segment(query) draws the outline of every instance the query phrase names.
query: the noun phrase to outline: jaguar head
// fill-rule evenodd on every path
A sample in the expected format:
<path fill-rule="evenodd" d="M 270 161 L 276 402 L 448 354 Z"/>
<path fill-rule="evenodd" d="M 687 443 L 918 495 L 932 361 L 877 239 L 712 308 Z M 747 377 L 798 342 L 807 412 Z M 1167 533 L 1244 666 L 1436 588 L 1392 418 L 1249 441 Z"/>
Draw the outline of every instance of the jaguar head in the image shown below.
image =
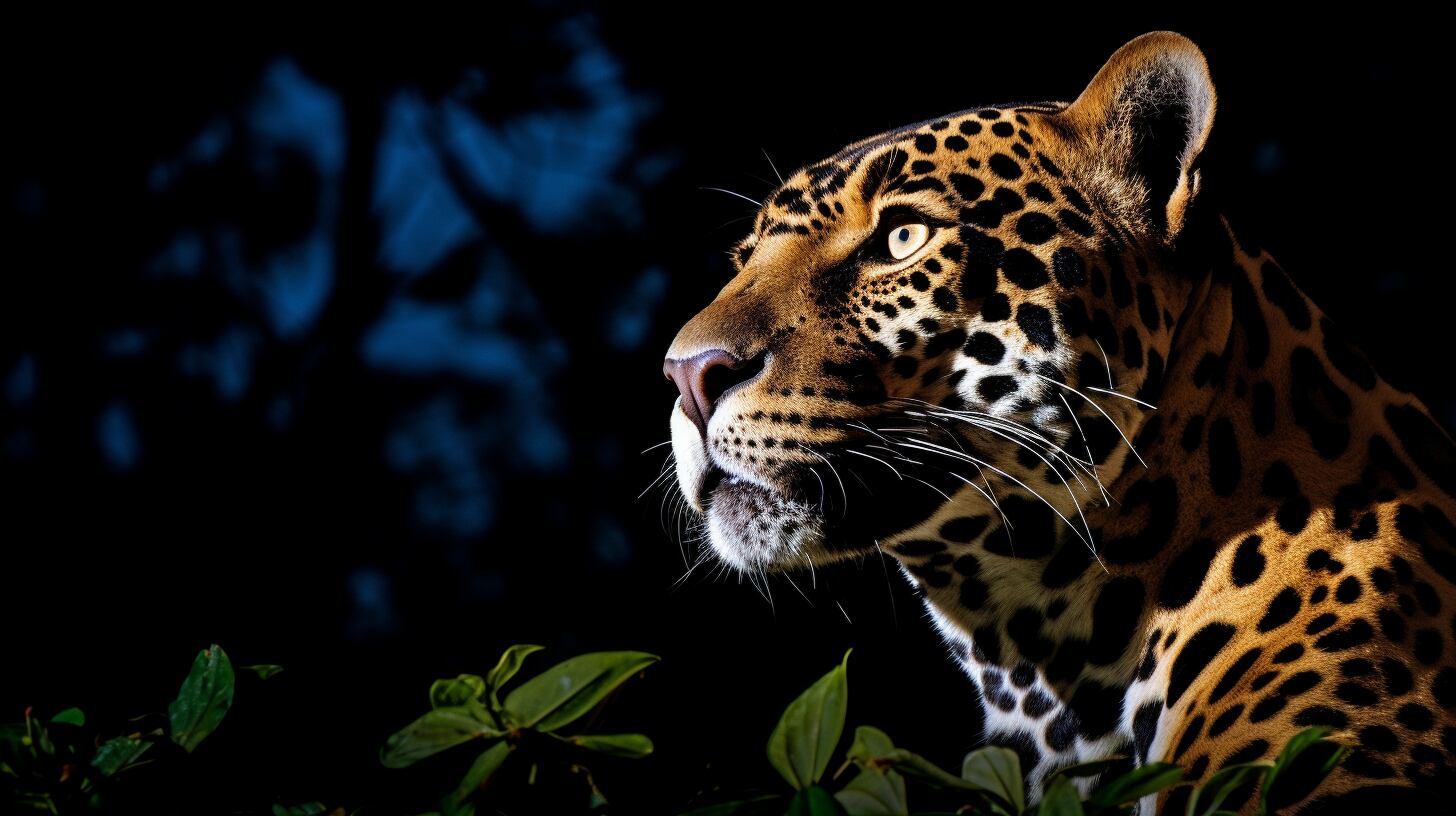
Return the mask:
<path fill-rule="evenodd" d="M 1075 102 L 975 109 L 874 136 L 794 173 L 762 205 L 751 233 L 734 251 L 736 274 L 709 305 L 684 325 L 666 354 L 665 373 L 680 389 L 670 423 L 679 486 L 718 557 L 736 568 L 777 570 L 844 559 L 927 536 L 965 542 L 1048 510 L 1074 530 L 1081 507 L 1099 500 L 1131 455 L 1129 442 L 1160 384 L 1175 320 L 1191 285 L 1175 270 L 1178 240 L 1199 191 L 1198 158 L 1211 126 L 1215 98 L 1203 55 L 1180 35 L 1154 32 L 1119 50 Z"/>

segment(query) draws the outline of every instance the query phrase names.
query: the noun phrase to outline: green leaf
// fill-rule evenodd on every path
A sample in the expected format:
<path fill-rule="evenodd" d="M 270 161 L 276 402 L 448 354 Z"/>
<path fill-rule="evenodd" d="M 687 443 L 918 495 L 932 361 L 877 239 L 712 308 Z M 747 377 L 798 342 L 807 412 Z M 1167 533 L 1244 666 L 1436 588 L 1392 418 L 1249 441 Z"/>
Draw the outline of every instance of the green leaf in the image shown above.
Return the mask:
<path fill-rule="evenodd" d="M 1071 778 L 1087 778 L 1097 776 L 1118 765 L 1126 762 L 1126 757 L 1115 756 L 1105 759 L 1086 762 L 1060 768 L 1050 773 L 1045 779 L 1044 786 L 1049 784 L 1059 776 L 1065 776 Z"/>
<path fill-rule="evenodd" d="M 190 754 L 202 741 L 220 725 L 233 700 L 235 678 L 233 668 L 225 652 L 214 643 L 210 648 L 199 652 L 176 698 L 168 707 L 172 740 Z"/>
<path fill-rule="evenodd" d="M 858 726 L 855 731 L 855 737 L 847 755 L 850 760 L 862 765 L 887 756 L 896 750 L 890 737 L 883 731 L 872 726 Z"/>
<path fill-rule="evenodd" d="M 822 777 L 842 734 L 847 706 L 847 662 L 849 655 L 847 651 L 841 664 L 813 684 L 787 707 L 773 731 L 768 744 L 768 758 L 773 767 L 796 789 L 806 789 Z"/>
<path fill-rule="evenodd" d="M 1082 804 L 1077 790 L 1069 778 L 1065 776 L 1060 776 L 1055 779 L 1047 789 L 1037 809 L 1038 816 L 1082 816 L 1083 812 Z"/>
<path fill-rule="evenodd" d="M 50 719 L 51 724 L 64 724 L 79 727 L 84 726 L 85 722 L 85 716 L 81 709 L 72 707 L 59 712 Z"/>
<path fill-rule="evenodd" d="M 846 816 L 845 812 L 831 793 L 826 789 L 818 785 L 810 785 L 800 791 L 791 799 L 785 816 Z"/>
<path fill-rule="evenodd" d="M 580 735 L 567 738 L 565 741 L 589 750 L 610 755 L 631 758 L 641 758 L 650 755 L 655 748 L 649 738 L 640 734 L 616 734 L 614 735 Z"/>
<path fill-rule="evenodd" d="M 908 810 L 903 776 L 894 770 L 895 765 L 893 760 L 896 750 L 889 736 L 873 726 L 858 726 L 855 732 L 855 738 L 848 753 L 848 758 L 862 769 L 851 782 L 834 795 L 851 816 L 879 816 L 883 814 L 905 814 Z"/>
<path fill-rule="evenodd" d="M 27 728 L 25 723 L 0 723 L 0 765 L 4 765 L 8 761 L 17 761 L 20 754 L 26 751 L 30 744 L 30 740 Z M 0 777 L 13 772 L 13 769 L 0 768 Z"/>
<path fill-rule="evenodd" d="M 1191 795 L 1184 816 L 1211 816 L 1220 809 L 1224 801 L 1241 786 L 1266 774 L 1273 766 L 1271 762 L 1262 761 L 1251 763 L 1234 765 L 1223 768 L 1213 775 Z"/>
<path fill-rule="evenodd" d="M 381 751 L 380 760 L 386 767 L 395 768 L 406 767 L 424 758 L 451 747 L 474 739 L 503 736 L 503 733 L 477 718 L 470 709 L 463 707 L 447 707 L 428 712 L 389 738 Z"/>
<path fill-rule="evenodd" d="M 1316 726 L 1304 729 L 1292 737 L 1285 745 L 1280 754 L 1274 763 L 1274 769 L 1276 773 L 1305 751 L 1324 739 L 1331 729 L 1323 726 Z"/>
<path fill-rule="evenodd" d="M 328 808 L 320 802 L 311 802 L 293 806 L 273 805 L 271 809 L 272 816 L 319 816 L 328 812 Z"/>
<path fill-rule="evenodd" d="M 855 731 L 855 743 L 849 747 L 849 761 L 869 771 L 887 772 L 892 769 L 899 774 L 949 790 L 975 791 L 988 802 L 1006 811 L 1010 806 L 959 777 L 944 771 L 924 756 L 902 748 L 895 748 L 888 735 L 872 726 L 860 726 Z"/>
<path fill-rule="evenodd" d="M 1288 741 L 1265 778 L 1261 790 L 1259 814 L 1268 811 L 1271 798 L 1277 802 L 1282 798 L 1291 798 L 1287 794 L 1281 798 L 1280 782 L 1289 774 L 1292 767 L 1299 765 L 1299 770 L 1293 775 L 1298 778 L 1301 787 L 1322 782 L 1349 753 L 1349 748 L 1325 739 L 1330 730 L 1326 727 L 1313 727 L 1302 730 Z M 1299 798 L 1304 798 L 1299 794 L 1294 794 Z"/>
<path fill-rule="evenodd" d="M 486 786 L 502 766 L 513 750 L 513 745 L 501 740 L 482 753 L 473 763 L 460 783 L 442 804 L 442 816 L 462 816 L 462 808 L 474 794 Z"/>
<path fill-rule="evenodd" d="M 708 805 L 684 812 L 681 816 L 767 816 L 771 814 L 778 816 L 783 813 L 782 803 L 785 797 L 770 794 L 747 799 Z"/>
<path fill-rule="evenodd" d="M 273 664 L 256 664 L 242 667 L 243 670 L 251 672 L 263 680 L 267 680 L 285 670 L 281 665 Z"/>
<path fill-rule="evenodd" d="M 111 776 L 134 763 L 152 746 L 152 742 L 126 737 L 116 737 L 104 743 L 98 748 L 91 761 L 91 765 L 103 776 Z"/>
<path fill-rule="evenodd" d="M 904 749 L 897 748 L 882 760 L 907 776 L 912 777 L 939 787 L 960 790 L 979 790 L 974 786 L 957 776 L 943 770 L 930 761 L 919 755 Z"/>
<path fill-rule="evenodd" d="M 1092 795 L 1089 801 L 1097 809 L 1110 807 L 1135 802 L 1145 796 L 1157 793 L 1180 783 L 1183 776 L 1183 770 L 1180 766 L 1168 763 L 1155 762 L 1139 766 L 1120 776 L 1104 782 Z"/>
<path fill-rule="evenodd" d="M 997 747 L 986 747 L 968 754 L 963 763 L 961 777 L 975 787 L 990 792 L 1013 806 L 1016 813 L 1026 808 L 1022 776 L 1017 754 L 1009 749 Z"/>
<path fill-rule="evenodd" d="M 429 694 L 431 707 L 435 709 L 464 706 L 469 703 L 478 701 L 484 696 L 487 687 L 484 679 L 476 675 L 462 674 L 454 679 L 443 679 L 435 681 L 431 686 Z"/>
<path fill-rule="evenodd" d="M 874 770 L 866 768 L 861 770 L 849 784 L 833 795 L 849 816 L 905 816 L 908 812 L 904 777 L 892 770 Z"/>
<path fill-rule="evenodd" d="M 25 713 L 23 745 L 34 758 L 38 754 L 50 755 L 55 753 L 55 747 L 49 737 L 47 729 L 34 718 L 32 708 L 27 707 Z"/>
<path fill-rule="evenodd" d="M 496 665 L 487 675 L 485 680 L 489 693 L 490 701 L 497 712 L 501 707 L 497 695 L 503 686 L 518 673 L 526 657 L 545 648 L 538 645 L 518 644 L 510 647 L 503 653 Z"/>
<path fill-rule="evenodd" d="M 521 684 L 508 695 L 503 706 L 512 723 L 522 727 L 534 727 L 541 731 L 553 731 L 583 716 L 624 681 L 660 659 L 656 656 L 640 652 L 623 651 L 589 653 L 563 661 Z"/>

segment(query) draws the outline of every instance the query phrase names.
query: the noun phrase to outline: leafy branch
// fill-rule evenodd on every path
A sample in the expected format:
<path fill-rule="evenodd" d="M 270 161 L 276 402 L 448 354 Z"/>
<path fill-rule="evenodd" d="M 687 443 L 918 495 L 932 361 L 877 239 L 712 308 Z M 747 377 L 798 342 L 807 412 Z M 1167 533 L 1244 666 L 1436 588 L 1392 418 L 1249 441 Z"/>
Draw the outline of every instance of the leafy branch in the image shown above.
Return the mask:
<path fill-rule="evenodd" d="M 534 783 L 539 763 L 553 757 L 552 747 L 630 758 L 644 758 L 653 752 L 652 740 L 641 734 L 581 734 L 566 737 L 556 732 L 590 712 L 623 683 L 660 659 L 642 652 L 596 652 L 570 658 L 519 684 L 501 700 L 502 688 L 518 674 L 526 658 L 543 647 L 518 644 L 507 649 L 494 668 L 485 677 L 469 674 L 435 681 L 429 691 L 431 710 L 389 738 L 380 753 L 385 767 L 402 768 L 447 749 L 479 740 L 485 746 L 454 791 L 441 801 L 441 812 L 447 816 L 473 815 L 476 804 L 507 763 L 528 768 L 528 779 Z M 586 780 L 593 802 L 606 803 L 585 767 L 573 763 L 572 769 Z"/>

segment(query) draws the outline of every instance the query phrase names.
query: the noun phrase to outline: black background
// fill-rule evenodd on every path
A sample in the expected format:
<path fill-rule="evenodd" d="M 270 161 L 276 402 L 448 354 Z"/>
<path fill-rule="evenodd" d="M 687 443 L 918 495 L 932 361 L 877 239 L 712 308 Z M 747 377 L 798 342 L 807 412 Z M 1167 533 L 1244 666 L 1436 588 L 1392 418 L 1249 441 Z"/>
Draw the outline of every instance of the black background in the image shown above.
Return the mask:
<path fill-rule="evenodd" d="M 387 773 L 376 765 L 382 739 L 424 709 L 431 679 L 487 669 L 510 642 L 546 644 L 536 666 L 588 649 L 641 648 L 664 658 L 611 707 L 600 727 L 650 733 L 659 753 L 645 762 L 603 761 L 596 777 L 624 813 L 684 806 L 712 782 L 772 786 L 762 747 L 782 706 L 852 646 L 850 724 L 871 723 L 949 767 L 978 740 L 976 703 L 891 564 L 851 566 L 772 582 L 772 603 L 744 582 L 686 570 L 675 519 L 651 484 L 663 461 L 671 400 L 659 363 L 673 332 L 729 278 L 726 250 L 747 228 L 752 207 L 707 186 L 763 197 L 777 166 L 787 172 L 874 132 L 979 104 L 1072 98 L 1118 44 L 1148 29 L 1180 29 L 1206 49 L 1220 98 L 1206 175 L 1304 289 L 1358 340 L 1388 377 L 1420 394 L 1447 427 L 1456 421 L 1456 387 L 1445 371 L 1449 210 L 1427 203 L 1451 188 L 1446 136 L 1428 121 L 1448 104 L 1440 49 L 1397 11 L 1270 22 L 1245 9 L 1078 17 L 1024 3 L 1003 9 L 897 4 L 853 15 L 781 4 L 654 12 L 554 3 L 479 19 L 351 20 L 304 28 L 260 20 L 160 22 L 148 33 L 99 21 L 17 23 L 4 32 L 3 260 L 0 282 L 0 461 L 3 465 L 3 655 L 0 719 L 80 704 L 108 734 L 125 729 L 125 716 L 164 708 L 197 648 L 218 641 L 238 663 L 283 663 L 286 672 L 265 684 L 243 681 L 233 713 L 170 795 L 177 810 L 202 813 L 316 799 L 386 813 L 428 810 L 470 761 L 462 754 Z"/>

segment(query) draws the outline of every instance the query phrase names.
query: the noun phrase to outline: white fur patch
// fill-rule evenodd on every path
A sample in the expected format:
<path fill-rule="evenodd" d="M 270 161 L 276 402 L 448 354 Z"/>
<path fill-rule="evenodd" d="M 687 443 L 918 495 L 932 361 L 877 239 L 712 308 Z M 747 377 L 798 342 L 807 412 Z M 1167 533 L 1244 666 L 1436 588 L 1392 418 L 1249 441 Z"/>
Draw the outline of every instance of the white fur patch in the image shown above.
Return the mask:
<path fill-rule="evenodd" d="M 678 397 L 672 409 L 670 421 L 671 437 L 677 477 L 681 492 L 692 508 L 700 513 L 705 511 L 702 501 L 702 487 L 710 468 L 707 451 L 697 428 L 681 407 L 682 398 Z"/>

